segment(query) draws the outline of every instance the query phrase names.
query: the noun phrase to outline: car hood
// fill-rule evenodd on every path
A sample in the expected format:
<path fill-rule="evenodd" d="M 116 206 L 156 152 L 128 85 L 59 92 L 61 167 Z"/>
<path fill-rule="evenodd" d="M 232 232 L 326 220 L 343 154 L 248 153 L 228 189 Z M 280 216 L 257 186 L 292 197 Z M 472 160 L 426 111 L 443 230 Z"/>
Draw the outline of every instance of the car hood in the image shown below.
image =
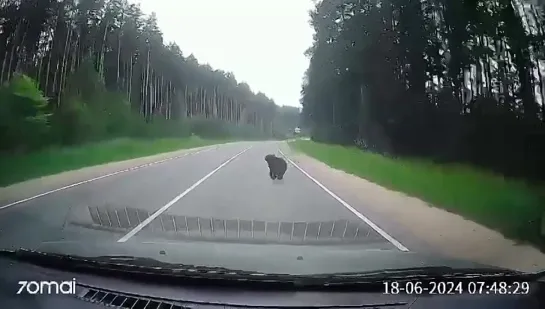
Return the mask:
<path fill-rule="evenodd" d="M 155 259 L 162 262 L 211 267 L 223 267 L 235 270 L 252 271 L 274 274 L 310 275 L 315 274 L 378 271 L 388 269 L 397 269 L 421 267 L 447 266 L 454 268 L 491 268 L 491 266 L 471 262 L 412 252 L 403 252 L 396 249 L 370 249 L 360 245 L 295 245 L 273 244 L 247 244 L 212 242 L 185 241 L 179 242 L 129 242 L 121 243 L 112 241 L 102 242 L 54 241 L 42 243 L 36 250 L 43 252 L 89 257 L 110 256 L 130 256 Z"/>

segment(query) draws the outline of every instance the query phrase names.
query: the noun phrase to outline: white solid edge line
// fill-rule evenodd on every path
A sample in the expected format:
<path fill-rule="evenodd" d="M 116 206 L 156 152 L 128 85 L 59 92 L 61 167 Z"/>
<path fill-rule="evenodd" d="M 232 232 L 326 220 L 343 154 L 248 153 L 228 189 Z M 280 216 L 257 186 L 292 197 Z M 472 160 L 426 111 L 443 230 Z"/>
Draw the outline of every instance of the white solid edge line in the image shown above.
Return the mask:
<path fill-rule="evenodd" d="M 369 219 L 359 212 L 345 201 L 338 196 L 310 175 L 290 159 L 280 150 L 279 151 L 290 163 L 311 180 L 346 208 L 372 228 L 383 237 L 391 243 L 398 249 L 402 251 L 408 252 L 410 250 L 398 241 L 374 223 Z"/>
<path fill-rule="evenodd" d="M 189 155 L 193 155 L 205 152 L 211 150 L 216 145 L 213 145 L 206 148 L 191 152 L 187 152 L 181 155 L 176 156 L 157 161 L 136 166 L 118 171 L 100 176 L 82 181 L 65 186 L 52 190 L 33 196 L 4 205 L 0 206 L 0 210 L 2 210 L 22 203 L 42 197 L 53 193 L 74 187 L 91 182 L 112 176 L 123 173 L 159 164 L 176 159 L 178 159 Z"/>
<path fill-rule="evenodd" d="M 236 158 L 241 155 L 253 146 L 250 146 L 233 156 L 210 172 L 192 185 L 165 205 L 156 211 L 150 216 L 143 221 L 116 242 L 125 242 L 141 230 L 147 225 L 164 212 L 174 204 L 194 189 L 199 185 L 218 171 Z"/>

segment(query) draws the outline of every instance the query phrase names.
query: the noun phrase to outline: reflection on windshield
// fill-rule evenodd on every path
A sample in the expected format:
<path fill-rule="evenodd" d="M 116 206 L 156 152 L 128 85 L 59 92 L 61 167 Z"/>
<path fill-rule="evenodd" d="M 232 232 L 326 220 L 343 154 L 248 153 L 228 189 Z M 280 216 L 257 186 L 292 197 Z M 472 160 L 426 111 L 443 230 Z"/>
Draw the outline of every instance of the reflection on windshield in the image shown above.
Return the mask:
<path fill-rule="evenodd" d="M 518 0 L 436 0 L 432 1 L 356 0 L 293 1 L 288 11 L 283 3 L 186 1 L 175 8 L 161 1 L 95 0 L 67 1 L 10 0 L 0 3 L 0 247 L 91 258 L 121 256 L 134 265 L 148 259 L 172 263 L 277 274 L 366 273 L 412 269 L 426 275 L 438 269 L 507 272 L 511 270 L 530 272 L 545 269 L 545 146 L 545 13 L 541 7 Z M 211 6 L 219 13 L 210 17 Z"/>

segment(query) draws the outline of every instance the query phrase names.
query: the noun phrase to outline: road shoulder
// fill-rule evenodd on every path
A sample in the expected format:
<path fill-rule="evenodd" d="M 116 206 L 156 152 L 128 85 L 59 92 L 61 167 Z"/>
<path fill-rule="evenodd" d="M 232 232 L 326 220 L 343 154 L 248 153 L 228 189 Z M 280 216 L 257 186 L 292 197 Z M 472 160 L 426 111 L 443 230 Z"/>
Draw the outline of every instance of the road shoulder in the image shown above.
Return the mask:
<path fill-rule="evenodd" d="M 371 219 L 376 217 L 389 222 L 388 226 L 397 226 L 405 230 L 410 231 L 411 237 L 415 237 L 438 254 L 502 267 L 527 271 L 541 270 L 545 268 L 545 255 L 533 247 L 525 244 L 519 244 L 512 240 L 507 239 L 499 233 L 455 214 L 431 206 L 419 199 L 408 196 L 402 193 L 390 190 L 358 177 L 332 168 L 320 161 L 292 150 L 287 145 L 282 149 L 294 162 L 333 191 L 342 197 L 349 198 L 353 207 Z M 407 245 L 411 251 L 422 251 L 417 248 L 412 248 Z M 382 227 L 387 231 L 388 227 Z"/>

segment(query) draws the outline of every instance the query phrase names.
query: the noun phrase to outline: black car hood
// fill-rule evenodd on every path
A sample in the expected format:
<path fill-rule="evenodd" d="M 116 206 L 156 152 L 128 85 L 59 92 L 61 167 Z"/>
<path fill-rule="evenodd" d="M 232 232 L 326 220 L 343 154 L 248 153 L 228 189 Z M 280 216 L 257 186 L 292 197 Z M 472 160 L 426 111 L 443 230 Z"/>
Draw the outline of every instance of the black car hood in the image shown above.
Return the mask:
<path fill-rule="evenodd" d="M 381 249 L 371 249 L 361 245 L 337 245 L 331 246 L 268 244 L 252 244 L 190 241 L 170 242 L 142 242 L 130 241 L 122 243 L 112 241 L 98 242 L 58 241 L 42 243 L 36 251 L 88 257 L 109 256 L 129 256 L 151 258 L 162 262 L 211 267 L 223 267 L 236 270 L 251 271 L 274 274 L 308 275 L 330 273 L 362 272 L 421 267 L 446 266 L 454 268 L 478 268 L 482 267 L 491 268 L 491 266 L 471 262 L 409 252 L 403 252 L 396 249 L 387 250 Z"/>

